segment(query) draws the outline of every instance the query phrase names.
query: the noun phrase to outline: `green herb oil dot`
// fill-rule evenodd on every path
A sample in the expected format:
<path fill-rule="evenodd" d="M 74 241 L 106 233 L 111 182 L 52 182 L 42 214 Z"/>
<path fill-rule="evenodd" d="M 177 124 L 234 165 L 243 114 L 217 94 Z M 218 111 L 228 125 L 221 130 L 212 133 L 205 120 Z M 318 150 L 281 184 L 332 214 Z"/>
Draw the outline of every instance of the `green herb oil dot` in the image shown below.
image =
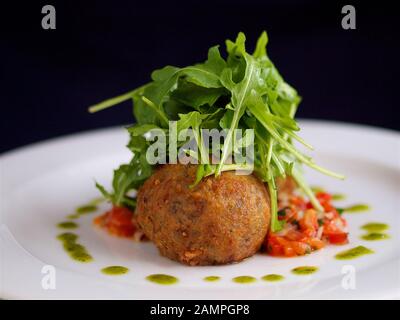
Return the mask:
<path fill-rule="evenodd" d="M 84 214 L 93 212 L 97 210 L 97 206 L 95 205 L 83 205 L 85 206 L 78 207 L 76 210 L 77 213 L 80 214 Z"/>
<path fill-rule="evenodd" d="M 74 222 L 68 221 L 64 222 L 62 222 L 57 225 L 59 228 L 64 229 L 74 229 L 78 228 L 78 224 Z"/>
<path fill-rule="evenodd" d="M 78 238 L 78 236 L 76 234 L 68 232 L 64 233 L 63 233 L 57 236 L 57 239 L 63 242 L 75 242 Z"/>
<path fill-rule="evenodd" d="M 101 272 L 107 275 L 121 275 L 125 274 L 129 272 L 129 269 L 125 267 L 121 266 L 108 266 L 110 267 L 106 267 L 102 269 L 101 268 Z"/>
<path fill-rule="evenodd" d="M 297 267 L 291 270 L 293 274 L 300 275 L 307 275 L 312 274 L 318 271 L 318 268 L 314 266 L 299 266 L 301 267 Z"/>
<path fill-rule="evenodd" d="M 63 245 L 64 248 L 67 252 L 72 253 L 76 252 L 77 253 L 85 253 L 86 251 L 86 249 L 80 244 L 69 242 L 65 242 Z"/>
<path fill-rule="evenodd" d="M 333 194 L 332 196 L 332 200 L 337 201 L 343 200 L 347 197 L 343 194 Z"/>
<path fill-rule="evenodd" d="M 256 278 L 255 278 L 251 276 L 240 276 L 233 278 L 232 281 L 237 283 L 244 284 L 251 283 L 256 281 Z"/>
<path fill-rule="evenodd" d="M 325 191 L 324 188 L 323 188 L 320 186 L 311 186 L 311 189 L 314 193 L 323 192 Z"/>
<path fill-rule="evenodd" d="M 71 258 L 79 262 L 86 263 L 93 261 L 93 260 L 92 256 L 88 253 L 84 251 L 78 250 L 79 251 L 75 251 L 71 252 Z"/>
<path fill-rule="evenodd" d="M 362 239 L 368 241 L 375 241 L 384 240 L 390 238 L 388 234 L 377 232 L 373 232 L 365 235 L 361 236 Z"/>
<path fill-rule="evenodd" d="M 363 246 L 357 246 L 357 247 L 344 251 L 341 252 L 335 255 L 335 258 L 339 260 L 349 260 L 357 258 L 361 256 L 374 253 L 373 251 Z"/>
<path fill-rule="evenodd" d="M 381 232 L 386 230 L 390 227 L 388 225 L 384 223 L 372 222 L 370 223 L 365 224 L 360 228 L 370 232 Z"/>
<path fill-rule="evenodd" d="M 221 278 L 218 276 L 208 276 L 202 279 L 205 281 L 210 282 L 215 282 L 220 280 Z"/>
<path fill-rule="evenodd" d="M 343 209 L 347 213 L 354 213 L 366 211 L 370 210 L 370 207 L 368 205 L 364 204 L 359 204 L 351 206 Z"/>
<path fill-rule="evenodd" d="M 146 277 L 147 280 L 161 285 L 170 285 L 174 284 L 178 282 L 178 279 L 175 277 L 170 275 L 162 274 L 153 274 Z"/>
<path fill-rule="evenodd" d="M 95 198 L 90 201 L 89 204 L 92 205 L 96 206 L 96 205 L 100 204 L 105 201 L 105 198 L 101 197 L 97 197 L 99 198 Z"/>
<path fill-rule="evenodd" d="M 270 274 L 263 276 L 261 279 L 265 281 L 273 282 L 282 281 L 284 278 L 284 276 L 277 274 Z"/>

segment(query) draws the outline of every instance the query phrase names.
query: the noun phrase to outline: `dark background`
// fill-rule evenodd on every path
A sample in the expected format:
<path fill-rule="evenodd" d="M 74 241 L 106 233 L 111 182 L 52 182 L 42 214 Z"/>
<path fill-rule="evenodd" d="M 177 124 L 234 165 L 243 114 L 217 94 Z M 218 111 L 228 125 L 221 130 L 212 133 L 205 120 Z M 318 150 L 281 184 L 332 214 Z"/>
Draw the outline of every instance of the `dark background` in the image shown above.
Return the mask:
<path fill-rule="evenodd" d="M 397 27 L 400 16 L 394 5 L 387 1 L 362 2 L 265 0 L 229 1 L 119 1 L 48 1 L 1 3 L 0 85 L 1 135 L 0 152 L 40 140 L 69 133 L 132 122 L 131 103 L 126 103 L 91 116 L 86 111 L 87 106 L 113 96 L 123 93 L 148 81 L 150 72 L 167 64 L 182 66 L 205 60 L 208 47 L 220 43 L 223 49 L 225 38 L 235 38 L 238 31 L 244 31 L 248 39 L 248 48 L 252 48 L 259 34 L 265 29 L 269 32 L 269 54 L 286 80 L 304 97 L 297 116 L 360 123 L 400 130 L 398 111 L 399 106 L 398 65 L 400 54 Z M 57 14 L 57 30 L 42 30 L 41 25 L 41 7 L 46 4 L 54 4 Z M 343 30 L 341 26 L 341 7 L 346 4 L 354 4 L 357 14 L 357 30 Z"/>

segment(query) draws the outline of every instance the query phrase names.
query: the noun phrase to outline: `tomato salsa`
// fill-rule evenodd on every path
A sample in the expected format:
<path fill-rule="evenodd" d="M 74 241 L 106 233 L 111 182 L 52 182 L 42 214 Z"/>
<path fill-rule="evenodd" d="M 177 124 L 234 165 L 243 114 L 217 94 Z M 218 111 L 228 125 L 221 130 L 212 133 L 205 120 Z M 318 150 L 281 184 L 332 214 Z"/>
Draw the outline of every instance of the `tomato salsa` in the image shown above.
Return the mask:
<path fill-rule="evenodd" d="M 94 219 L 94 224 L 99 226 L 107 230 L 111 234 L 121 237 L 125 237 L 129 238 L 134 237 L 138 237 L 138 241 L 143 237 L 143 233 L 140 230 L 134 218 L 133 212 L 129 208 L 123 207 L 113 206 L 111 210 L 108 211 L 102 215 Z"/>
<path fill-rule="evenodd" d="M 269 232 L 265 240 L 264 246 L 269 254 L 275 256 L 283 256 L 288 257 L 301 256 L 322 248 L 327 244 L 334 244 L 339 245 L 348 243 L 348 238 L 347 223 L 336 208 L 332 205 L 332 195 L 325 192 L 317 192 L 316 196 L 324 209 L 324 212 L 319 212 L 315 210 L 310 202 L 302 196 L 296 195 L 291 195 L 280 201 L 279 205 L 280 209 L 278 213 L 279 220 L 285 222 L 283 229 L 278 232 Z"/>

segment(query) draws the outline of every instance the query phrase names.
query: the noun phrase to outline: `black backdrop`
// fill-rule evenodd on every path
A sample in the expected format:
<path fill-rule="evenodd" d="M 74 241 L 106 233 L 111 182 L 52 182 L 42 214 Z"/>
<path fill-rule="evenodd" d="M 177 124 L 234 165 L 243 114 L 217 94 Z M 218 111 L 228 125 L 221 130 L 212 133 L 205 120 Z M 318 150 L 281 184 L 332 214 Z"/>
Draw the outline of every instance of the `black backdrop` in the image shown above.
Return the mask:
<path fill-rule="evenodd" d="M 400 55 L 398 29 L 399 11 L 388 1 L 361 2 L 276 0 L 184 1 L 64 1 L 21 1 L 1 4 L 0 84 L 1 136 L 0 152 L 43 139 L 84 130 L 132 122 L 130 102 L 91 116 L 86 111 L 86 107 L 101 100 L 127 91 L 148 81 L 150 72 L 154 69 L 169 64 L 181 66 L 204 60 L 209 46 L 223 43 L 226 38 L 235 38 L 237 31 L 244 31 L 248 38 L 248 46 L 253 46 L 258 35 L 265 28 L 270 35 L 269 54 L 287 81 L 297 88 L 303 99 L 297 116 L 361 123 L 395 129 L 400 129 L 398 113 L 399 101 L 398 63 Z M 43 30 L 41 26 L 41 7 L 46 4 L 54 4 L 57 14 L 57 30 Z M 341 9 L 344 4 L 354 4 L 357 14 L 357 30 L 343 30 L 341 26 Z"/>

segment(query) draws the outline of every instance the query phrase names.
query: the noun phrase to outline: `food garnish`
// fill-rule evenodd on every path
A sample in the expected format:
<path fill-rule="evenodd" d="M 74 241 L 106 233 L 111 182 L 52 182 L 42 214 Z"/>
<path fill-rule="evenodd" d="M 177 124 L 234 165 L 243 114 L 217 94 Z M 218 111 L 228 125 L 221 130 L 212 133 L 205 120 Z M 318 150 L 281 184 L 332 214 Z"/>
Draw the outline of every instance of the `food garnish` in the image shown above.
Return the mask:
<path fill-rule="evenodd" d="M 199 154 L 195 155 L 200 161 L 193 187 L 204 178 L 211 175 L 220 176 L 223 171 L 240 169 L 240 165 L 228 162 L 229 154 L 235 141 L 235 129 L 254 129 L 255 136 L 254 143 L 255 152 L 254 167 L 255 174 L 268 185 L 271 202 L 271 230 L 276 233 L 283 228 L 286 219 L 279 219 L 277 189 L 275 182 L 277 178 L 291 176 L 307 196 L 313 208 L 318 212 L 323 212 L 324 208 L 303 177 L 301 168 L 303 164 L 332 177 L 343 179 L 344 177 L 319 166 L 308 156 L 298 150 L 292 142 L 297 141 L 310 149 L 313 147 L 296 134 L 300 129 L 294 117 L 301 99 L 296 90 L 286 82 L 268 56 L 266 48 L 268 41 L 267 33 L 263 32 L 257 42 L 255 50 L 251 54 L 246 51 L 244 33 L 239 33 L 235 41 L 226 40 L 227 58 L 222 58 L 218 46 L 210 47 L 206 62 L 184 67 L 167 66 L 152 73 L 151 81 L 129 92 L 102 102 L 89 108 L 89 112 L 96 112 L 128 100 L 133 101 L 133 113 L 136 120 L 135 124 L 127 128 L 130 135 L 130 141 L 127 147 L 132 151 L 132 158 L 129 163 L 121 165 L 114 173 L 111 193 L 98 183 L 97 187 L 108 200 L 118 207 L 126 207 L 134 211 L 136 203 L 130 192 L 139 188 L 152 173 L 154 168 L 146 159 L 146 151 L 152 143 L 146 138 L 151 130 L 158 129 L 169 135 L 169 121 L 177 121 L 177 131 L 192 129 L 199 148 Z M 210 150 L 206 149 L 200 129 L 226 129 L 227 133 L 222 146 L 220 162 L 216 165 L 206 163 Z M 179 144 L 171 148 L 176 150 L 183 145 Z"/>

